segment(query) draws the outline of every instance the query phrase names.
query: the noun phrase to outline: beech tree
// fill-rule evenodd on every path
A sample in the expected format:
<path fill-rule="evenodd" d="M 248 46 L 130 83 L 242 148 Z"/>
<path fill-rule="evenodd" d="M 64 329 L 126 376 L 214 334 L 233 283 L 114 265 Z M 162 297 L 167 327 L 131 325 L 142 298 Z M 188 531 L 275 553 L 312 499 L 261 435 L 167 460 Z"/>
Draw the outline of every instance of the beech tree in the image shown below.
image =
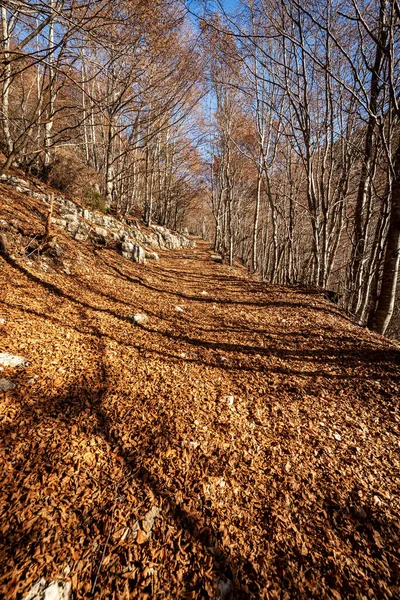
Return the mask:
<path fill-rule="evenodd" d="M 203 29 L 213 30 L 215 38 L 228 39 L 231 46 L 219 49 L 219 61 L 228 65 L 234 54 L 237 65 L 241 65 L 240 78 L 234 81 L 224 78 L 225 96 L 232 90 L 246 115 L 253 114 L 255 143 L 242 148 L 242 160 L 257 166 L 247 200 L 242 203 L 254 216 L 242 214 L 242 222 L 253 243 L 248 266 L 273 282 L 306 283 L 325 289 L 333 287 L 340 296 L 343 306 L 357 322 L 369 325 L 381 332 L 386 331 L 395 304 L 399 265 L 398 204 L 399 74 L 399 6 L 397 0 L 376 3 L 368 0 L 327 1 L 316 4 L 313 0 L 267 3 L 263 0 L 242 1 L 236 14 L 228 14 L 221 2 L 210 2 L 202 18 Z M 225 145 L 237 145 L 236 133 L 229 129 Z M 214 210 L 223 214 L 223 204 L 214 193 Z M 232 252 L 239 257 L 243 256 L 241 243 Z"/>

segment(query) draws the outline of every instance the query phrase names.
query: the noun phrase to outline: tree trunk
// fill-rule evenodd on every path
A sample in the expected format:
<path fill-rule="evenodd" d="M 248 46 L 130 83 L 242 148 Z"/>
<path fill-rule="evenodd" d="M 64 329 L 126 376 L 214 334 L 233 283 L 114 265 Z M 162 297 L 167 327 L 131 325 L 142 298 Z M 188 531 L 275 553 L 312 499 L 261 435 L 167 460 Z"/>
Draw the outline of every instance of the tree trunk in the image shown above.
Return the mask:
<path fill-rule="evenodd" d="M 2 31 L 3 53 L 5 67 L 4 67 L 2 91 L 2 103 L 1 116 L 3 133 L 6 146 L 7 154 L 11 155 L 13 148 L 13 144 L 10 131 L 9 112 L 9 95 L 11 84 L 12 75 L 11 72 L 11 65 L 9 61 L 10 37 L 9 33 L 6 8 L 2 5 L 1 10 Z"/>
<path fill-rule="evenodd" d="M 110 116 L 108 125 L 107 126 L 108 132 L 107 141 L 106 164 L 106 202 L 107 208 L 111 208 L 113 200 L 114 182 L 114 141 L 113 128 L 112 117 Z"/>
<path fill-rule="evenodd" d="M 50 52 L 49 61 L 49 98 L 45 128 L 45 159 L 44 161 L 46 174 L 51 161 L 51 153 L 50 155 L 52 133 L 54 120 L 55 102 L 55 76 L 54 59 L 55 61 L 54 52 L 54 7 L 55 3 L 54 0 L 50 0 L 51 19 L 49 23 L 49 48 Z"/>
<path fill-rule="evenodd" d="M 252 253 L 252 271 L 255 273 L 258 267 L 257 254 L 258 232 L 259 222 L 259 218 L 261 199 L 262 167 L 259 165 L 257 173 L 257 185 L 256 202 L 254 218 L 253 225 L 253 230 Z M 261 158 L 260 163 L 261 165 Z"/>
<path fill-rule="evenodd" d="M 372 324 L 372 329 L 384 335 L 390 322 L 393 313 L 396 297 L 397 282 L 399 277 L 400 255 L 400 143 L 396 152 L 394 164 L 394 177 L 392 187 L 391 212 L 390 219 L 382 278 L 382 283 L 377 306 Z"/>

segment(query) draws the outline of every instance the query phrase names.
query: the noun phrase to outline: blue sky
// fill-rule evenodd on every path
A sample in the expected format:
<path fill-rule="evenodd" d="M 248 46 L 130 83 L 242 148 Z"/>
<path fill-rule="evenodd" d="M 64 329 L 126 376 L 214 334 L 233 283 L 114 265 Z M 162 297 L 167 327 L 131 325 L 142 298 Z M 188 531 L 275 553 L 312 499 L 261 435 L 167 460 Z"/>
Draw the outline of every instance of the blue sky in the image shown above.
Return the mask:
<path fill-rule="evenodd" d="M 223 0 L 223 2 L 222 2 L 226 10 L 232 10 L 232 8 L 234 8 L 237 3 L 237 0 Z"/>
<path fill-rule="evenodd" d="M 235 7 L 238 3 L 238 0 L 221 0 L 221 2 L 224 7 L 227 11 L 229 11 L 235 8 Z M 193 6 L 197 5 L 196 4 L 196 2 L 189 1 L 189 4 Z"/>

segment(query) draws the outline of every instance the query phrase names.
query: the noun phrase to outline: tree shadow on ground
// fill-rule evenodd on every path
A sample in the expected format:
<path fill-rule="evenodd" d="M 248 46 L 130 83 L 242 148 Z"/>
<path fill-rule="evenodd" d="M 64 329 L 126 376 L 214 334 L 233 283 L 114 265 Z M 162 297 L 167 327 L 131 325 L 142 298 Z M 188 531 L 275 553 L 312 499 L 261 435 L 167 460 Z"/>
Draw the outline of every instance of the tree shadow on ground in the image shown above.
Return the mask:
<path fill-rule="evenodd" d="M 263 373 L 278 373 L 284 377 L 295 375 L 341 379 L 362 379 L 366 374 L 331 373 L 332 365 L 351 367 L 368 366 L 382 363 L 385 372 L 373 374 L 375 378 L 399 380 L 396 370 L 400 360 L 400 353 L 395 350 L 369 348 L 368 343 L 363 340 L 358 348 L 337 348 L 341 338 L 330 338 L 328 347 L 324 339 L 314 348 L 286 348 L 276 342 L 268 348 L 237 343 L 212 341 L 191 335 L 160 330 L 150 327 L 144 329 L 149 335 L 144 342 L 127 342 L 116 334 L 110 336 L 90 322 L 88 311 L 107 314 L 126 325 L 131 319 L 109 308 L 100 308 L 77 298 L 74 294 L 42 279 L 9 258 L 8 263 L 26 276 L 31 281 L 58 296 L 74 303 L 81 313 L 82 326 L 67 325 L 84 334 L 90 333 L 94 350 L 98 356 L 95 378 L 89 383 L 77 382 L 60 396 L 52 394 L 45 399 L 37 398 L 35 402 L 26 403 L 26 394 L 13 393 L 17 404 L 21 406 L 23 415 L 18 424 L 7 423 L 3 431 L 6 451 L 12 454 L 18 440 L 29 440 L 42 426 L 56 429 L 62 423 L 66 428 L 73 421 L 85 435 L 98 434 L 109 448 L 112 456 L 117 458 L 125 474 L 117 481 L 118 494 L 113 493 L 112 483 L 105 478 L 99 483 L 109 487 L 110 494 L 103 511 L 107 516 L 101 526 L 102 539 L 106 541 L 110 515 L 116 496 L 123 495 L 123 483 L 131 481 L 151 491 L 157 502 L 169 507 L 168 514 L 177 529 L 183 530 L 188 539 L 201 550 L 204 560 L 210 560 L 215 574 L 234 580 L 233 598 L 257 598 L 260 593 L 256 583 L 259 576 L 245 556 L 231 556 L 222 541 L 212 512 L 200 489 L 196 489 L 202 504 L 201 519 L 188 510 L 182 502 L 176 500 L 174 482 L 167 486 L 154 465 L 144 464 L 143 458 L 155 455 L 160 449 L 160 444 L 171 445 L 175 443 L 172 419 L 159 416 L 156 438 L 154 423 L 145 423 L 141 430 L 141 437 L 128 444 L 122 435 L 123 421 L 114 421 L 112 415 L 105 406 L 105 400 L 114 387 L 113 377 L 108 371 L 105 353 L 105 340 L 109 340 L 157 355 L 161 360 L 165 358 L 193 363 L 199 366 L 217 366 L 223 370 L 238 372 L 242 370 Z M 31 525 L 22 517 L 14 522 L 14 529 L 8 531 L 5 541 L 10 551 L 30 553 L 41 547 L 42 538 L 40 521 Z M 220 352 L 226 354 L 240 354 L 259 360 L 257 354 L 262 358 L 289 358 L 293 362 L 316 362 L 321 365 L 321 370 L 302 371 L 292 365 L 271 367 L 259 362 L 244 365 L 236 364 L 231 366 L 219 363 L 216 356 Z M 37 485 L 41 487 L 40 473 L 54 469 L 58 459 L 43 448 L 34 455 L 32 466 L 37 472 Z M 160 339 L 165 340 L 165 348 L 179 347 L 181 343 L 205 352 L 192 358 L 181 358 L 160 346 Z M 5 474 L 10 498 L 18 480 L 15 473 L 23 472 L 28 457 L 21 457 L 13 464 L 14 472 Z M 19 306 L 21 310 L 66 326 L 53 315 Z M 91 585 L 95 583 L 96 571 L 105 542 L 95 555 L 95 565 L 91 572 Z M 277 558 L 278 570 L 284 574 L 289 567 L 284 553 Z M 246 573 L 255 586 L 249 587 L 236 575 Z M 99 295 L 115 303 L 124 303 L 121 299 L 103 292 Z M 86 533 L 90 537 L 93 525 L 89 511 Z M 293 597 L 301 597 L 295 583 L 291 582 Z M 362 406 L 375 401 L 358 398 L 357 402 Z M 309 564 L 299 551 L 299 565 Z M 336 530 L 338 523 L 332 516 L 331 528 Z M 229 340 L 230 328 L 222 329 Z M 99 586 L 105 573 L 101 571 L 98 581 Z M 357 523 L 350 521 L 347 527 L 356 527 Z M 269 505 L 262 507 L 267 515 Z M 245 328 L 238 328 L 239 332 L 249 331 Z M 89 290 L 99 293 L 93 286 Z M 285 306 L 298 306 L 289 302 Z"/>
<path fill-rule="evenodd" d="M 105 399 L 113 385 L 113 380 L 109 377 L 105 363 L 99 361 L 97 378 L 89 384 L 76 387 L 76 382 L 62 396 L 38 397 L 35 402 L 26 403 L 26 396 L 13 391 L 14 404 L 21 410 L 18 422 L 8 423 L 0 428 L 3 449 L 13 457 L 12 472 L 3 472 L 3 490 L 10 499 L 19 494 L 21 481 L 17 476 L 19 471 L 29 478 L 34 470 L 37 489 L 36 494 L 41 495 L 40 488 L 47 489 L 48 481 L 62 457 L 61 448 L 53 455 L 45 448 L 37 449 L 33 456 L 19 456 L 18 448 L 24 440 L 30 440 L 36 436 L 45 438 L 44 430 L 52 429 L 56 431 L 62 426 L 67 429 L 73 422 L 87 438 L 87 445 L 82 447 L 82 456 L 89 447 L 92 436 L 101 436 L 106 444 L 113 459 L 122 465 L 123 475 L 118 481 L 109 480 L 106 473 L 103 480 L 95 481 L 94 487 L 102 486 L 108 490 L 108 499 L 101 508 L 102 522 L 98 521 L 99 511 L 86 511 L 82 505 L 74 507 L 79 520 L 71 527 L 63 526 L 67 531 L 60 535 L 64 542 L 77 530 L 79 535 L 83 531 L 89 538 L 99 531 L 102 537 L 103 544 L 89 557 L 92 563 L 90 586 L 95 597 L 100 594 L 103 584 L 107 584 L 107 569 L 98 569 L 103 551 L 106 547 L 106 553 L 124 553 L 124 548 L 117 552 L 114 541 L 105 546 L 110 527 L 110 516 L 115 502 L 121 501 L 130 482 L 151 492 L 153 503 L 167 511 L 162 519 L 174 522 L 175 530 L 184 532 L 185 546 L 189 542 L 194 543 L 194 548 L 201 547 L 205 567 L 211 562 L 216 583 L 221 578 L 233 580 L 232 598 L 249 599 L 253 597 L 250 591 L 238 581 L 233 581 L 237 567 L 232 563 L 227 550 L 223 548 L 217 525 L 212 522 L 212 513 L 203 497 L 202 502 L 203 512 L 201 522 L 177 500 L 175 492 L 180 490 L 171 482 L 170 488 L 157 476 L 157 464 L 153 470 L 143 464 L 143 458 L 158 452 L 159 437 L 155 437 L 154 424 L 144 424 L 138 437 L 136 432 L 134 443 L 127 445 L 103 405 Z M 48 539 L 49 530 L 60 528 L 60 523 L 38 518 L 22 518 L 23 513 L 29 513 L 29 497 L 36 495 L 31 491 L 27 494 L 22 494 L 22 502 L 14 502 L 14 513 L 16 517 L 2 539 L 4 565 L 14 564 L 14 568 L 26 570 L 32 557 L 44 551 L 44 538 Z M 173 429 L 170 422 L 157 420 L 157 431 L 162 433 L 166 449 L 175 441 L 168 437 Z M 197 593 L 196 598 L 210 597 L 200 585 L 189 591 Z M 82 556 L 90 550 L 89 539 L 79 542 L 82 546 Z M 101 348 L 102 335 L 99 331 L 97 348 Z M 55 491 L 50 489 L 45 497 L 50 499 Z M 234 559 L 243 565 L 247 562 L 244 558 Z M 128 558 L 122 557 L 121 564 L 128 564 Z M 55 504 L 61 512 L 62 508 L 54 497 Z M 189 565 L 186 575 L 190 578 L 191 569 Z M 151 556 L 147 556 L 147 562 L 151 561 Z"/>
<path fill-rule="evenodd" d="M 111 515 L 116 506 L 129 504 L 128 490 L 133 485 L 151 493 L 153 503 L 164 508 L 163 519 L 174 526 L 176 531 L 183 531 L 186 549 L 190 541 L 192 549 L 186 556 L 186 564 L 191 553 L 202 551 L 197 560 L 207 565 L 211 562 L 215 579 L 226 578 L 233 582 L 231 600 L 252 600 L 260 596 L 260 573 L 246 556 L 232 555 L 222 540 L 214 512 L 198 486 L 194 491 L 200 503 L 200 518 L 185 507 L 185 501 L 176 500 L 180 482 L 171 481 L 169 485 L 160 477 L 158 464 L 148 459 L 175 444 L 173 421 L 158 415 L 157 422 L 144 423 L 132 442 L 127 443 L 121 431 L 124 423 L 114 419 L 106 400 L 114 385 L 113 377 L 109 374 L 100 330 L 93 345 L 98 353 L 95 378 L 87 384 L 77 382 L 61 395 L 39 396 L 27 403 L 26 395 L 15 391 L 12 396 L 21 413 L 18 422 L 7 424 L 1 431 L 4 449 L 12 459 L 12 470 L 3 472 L 3 490 L 10 499 L 14 498 L 22 482 L 27 481 L 26 492 L 20 493 L 20 502 L 14 503 L 12 521 L 3 539 L 4 565 L 13 564 L 15 569 L 27 570 L 34 555 L 42 565 L 47 540 L 51 547 L 52 537 L 48 532 L 58 533 L 63 544 L 71 543 L 71 535 L 82 549 L 75 568 L 85 568 L 79 575 L 79 583 L 90 583 L 87 588 L 100 597 L 102 588 L 117 591 L 118 583 L 109 583 L 115 574 L 102 567 L 102 556 L 118 556 L 120 570 L 129 564 L 129 546 L 120 547 L 115 540 L 107 541 L 113 525 Z M 17 450 L 22 441 L 40 437 L 51 439 L 51 433 L 61 428 L 66 431 L 73 425 L 86 441 L 81 450 L 81 461 L 94 435 L 101 437 L 110 451 L 109 463 L 117 462 L 121 471 L 117 481 L 112 479 L 112 468 L 91 484 L 82 476 L 81 485 L 107 490 L 107 496 L 95 510 L 88 509 L 80 502 L 73 508 L 76 518 L 71 526 L 37 516 L 33 519 L 22 516 L 29 512 L 29 504 L 32 499 L 32 471 L 36 477 L 37 494 L 42 500 L 41 514 L 49 503 L 63 513 L 62 502 L 58 501 L 57 483 L 52 490 L 49 481 L 54 473 L 62 480 L 63 459 L 68 449 L 61 444 L 50 452 L 44 446 L 33 454 L 21 456 Z M 326 497 L 323 506 L 327 516 L 317 544 L 319 556 L 322 547 L 331 548 L 333 535 L 349 546 L 351 555 L 356 558 L 361 549 L 368 547 L 372 560 L 380 560 L 383 549 L 389 558 L 391 574 L 386 583 L 396 586 L 396 559 L 394 554 L 399 538 L 399 524 L 388 521 L 384 513 L 364 505 L 367 519 L 355 517 L 351 509 L 358 501 L 357 489 L 344 500 L 339 498 L 334 484 L 323 481 Z M 354 597 L 360 592 L 354 582 L 345 590 L 337 578 L 337 566 L 331 557 L 319 563 L 303 553 L 300 546 L 286 547 L 275 531 L 268 503 L 264 503 L 266 539 L 259 544 L 276 544 L 272 565 L 280 577 L 281 595 L 286 591 L 292 597 L 302 597 L 300 574 L 310 569 L 328 587 Z M 191 593 L 193 598 L 217 598 L 206 593 L 201 576 L 195 585 L 191 583 L 192 570 L 189 563 L 186 567 L 186 593 Z M 57 552 L 44 568 L 44 576 L 57 566 Z M 132 580 L 132 593 L 145 584 L 145 579 Z M 101 545 L 94 551 L 89 542 L 100 534 Z M 293 560 L 298 562 L 299 581 L 293 577 Z M 363 593 L 368 591 L 368 585 L 360 581 Z M 375 592 L 379 594 L 381 582 L 377 580 Z M 145 552 L 141 556 L 147 562 L 151 559 Z M 156 525 L 154 536 L 159 536 Z M 380 537 L 377 546 L 376 531 Z M 125 427 L 129 431 L 125 414 Z M 319 587 L 320 593 L 327 591 Z"/>
<path fill-rule="evenodd" d="M 146 351 L 187 362 L 197 362 L 231 371 L 247 371 L 265 373 L 276 373 L 287 376 L 300 376 L 309 378 L 322 376 L 328 379 L 355 379 L 365 377 L 365 373 L 355 374 L 350 370 L 356 368 L 381 365 L 385 365 L 385 373 L 375 373 L 376 379 L 390 379 L 397 382 L 400 378 L 398 367 L 400 363 L 400 351 L 394 348 L 376 349 L 363 341 L 355 348 L 353 340 L 345 341 L 339 336 L 330 336 L 328 341 L 324 339 L 314 342 L 311 348 L 305 345 L 303 336 L 297 337 L 293 334 L 282 343 L 276 339 L 269 339 L 266 346 L 210 340 L 189 335 L 184 331 L 175 333 L 171 328 L 164 329 L 147 326 L 143 327 L 156 338 L 164 338 L 169 349 L 171 340 L 179 347 L 186 344 L 197 350 L 206 351 L 206 356 L 180 357 L 166 350 L 152 348 L 150 344 L 146 347 Z M 70 301 L 83 309 L 88 309 L 98 313 L 104 313 L 132 327 L 131 317 L 111 309 L 94 305 L 80 299 L 56 285 L 46 281 L 35 275 L 10 257 L 4 257 L 13 268 L 17 269 L 29 279 L 57 296 Z M 233 365 L 219 363 L 219 353 L 246 356 L 254 362 L 242 365 L 239 359 Z M 81 282 L 81 289 L 87 289 L 114 303 L 120 303 L 129 307 L 126 301 L 94 288 L 85 282 Z M 326 366 L 324 370 L 299 369 L 297 364 L 292 363 L 315 363 Z M 101 332 L 102 336 L 107 337 L 123 344 L 141 349 L 141 345 Z M 287 302 L 272 302 L 273 307 L 286 306 L 294 309 L 303 306 L 310 308 L 307 304 Z M 269 363 L 265 364 L 262 359 L 287 361 L 279 366 Z M 228 340 L 232 332 L 228 326 L 223 330 Z M 122 274 L 124 278 L 133 283 L 137 284 L 136 280 Z M 250 331 L 246 326 L 238 328 L 240 332 Z M 258 306 L 271 306 L 267 303 L 254 303 Z M 338 368 L 338 372 L 332 371 L 332 367 Z M 208 330 L 207 335 L 216 331 Z M 172 329 L 177 328 L 175 321 Z"/>

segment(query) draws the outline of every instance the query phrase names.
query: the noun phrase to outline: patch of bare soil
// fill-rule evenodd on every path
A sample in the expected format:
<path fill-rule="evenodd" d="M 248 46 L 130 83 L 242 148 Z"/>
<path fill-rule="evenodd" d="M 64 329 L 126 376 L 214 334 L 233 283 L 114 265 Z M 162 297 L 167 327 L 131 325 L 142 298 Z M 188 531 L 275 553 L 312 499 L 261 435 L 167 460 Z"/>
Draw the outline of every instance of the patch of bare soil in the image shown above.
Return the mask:
<path fill-rule="evenodd" d="M 400 351 L 387 340 L 355 326 L 326 299 L 297 290 L 264 285 L 248 278 L 244 270 L 214 263 L 209 249 L 200 242 L 197 249 L 162 253 L 160 262 L 141 266 L 119 257 L 115 250 L 76 243 L 60 232 L 58 240 L 69 266 L 68 273 L 16 252 L 0 257 L 0 351 L 26 357 L 30 364 L 23 369 L 5 367 L 0 376 L 11 380 L 17 387 L 0 395 L 2 470 L 0 492 L 1 521 L 0 596 L 11 600 L 22 598 L 39 578 L 71 580 L 76 599 L 184 598 L 188 599 L 399 598 L 399 420 Z M 0 213 L 0 217 L 18 219 L 28 238 L 40 229 L 47 215 L 33 212 L 33 201 L 14 195 Z M 145 312 L 149 322 L 137 326 L 131 317 Z"/>

